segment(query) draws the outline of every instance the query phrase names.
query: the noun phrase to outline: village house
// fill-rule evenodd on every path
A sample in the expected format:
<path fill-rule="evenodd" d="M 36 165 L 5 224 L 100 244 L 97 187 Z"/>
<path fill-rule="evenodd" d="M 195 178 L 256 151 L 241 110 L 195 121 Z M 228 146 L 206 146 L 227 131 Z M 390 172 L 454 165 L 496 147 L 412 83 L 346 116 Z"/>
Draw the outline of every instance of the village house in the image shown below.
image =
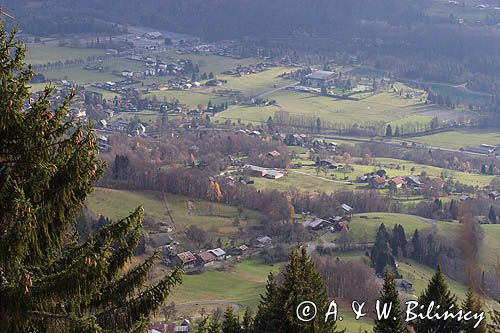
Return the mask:
<path fill-rule="evenodd" d="M 217 260 L 223 260 L 226 254 L 226 252 L 220 248 L 215 248 L 217 249 L 213 249 L 206 251 L 209 253 L 213 255 L 216 259 Z"/>
<path fill-rule="evenodd" d="M 408 176 L 405 178 L 407 186 L 414 188 L 417 188 L 422 186 L 422 182 L 417 178 L 419 177 L 413 176 Z"/>
<path fill-rule="evenodd" d="M 304 78 L 303 84 L 310 87 L 317 88 L 321 88 L 323 87 L 328 88 L 334 85 L 335 77 L 336 79 L 336 73 L 334 72 L 318 70 L 308 75 Z"/>
<path fill-rule="evenodd" d="M 177 254 L 174 260 L 179 264 L 182 264 L 184 268 L 188 269 L 190 268 L 194 268 L 194 267 L 196 263 L 196 258 L 191 251 L 188 251 Z"/>
<path fill-rule="evenodd" d="M 316 231 L 321 230 L 330 225 L 330 222 L 326 220 L 320 218 L 314 217 L 314 218 L 307 220 L 303 223 L 304 227 L 311 230 Z"/>
<path fill-rule="evenodd" d="M 212 253 L 208 252 L 202 252 L 198 254 L 197 255 L 199 265 L 204 266 L 211 265 L 215 262 L 216 258 Z"/>
<path fill-rule="evenodd" d="M 345 214 L 350 217 L 351 216 L 352 216 L 354 212 L 354 208 L 346 204 L 342 204 L 340 207 L 340 210 Z"/>
<path fill-rule="evenodd" d="M 268 247 L 272 246 L 272 239 L 268 236 L 264 236 L 256 238 L 257 247 L 263 248 L 264 247 Z"/>
<path fill-rule="evenodd" d="M 258 166 L 248 164 L 244 166 L 244 170 L 245 169 L 250 171 L 250 175 L 256 177 L 262 177 L 270 179 L 277 179 L 281 178 L 285 176 L 285 172 L 281 170 L 270 169 Z"/>
<path fill-rule="evenodd" d="M 319 166 L 324 167 L 326 167 L 330 169 L 337 169 L 338 167 L 335 161 L 331 159 L 323 159 L 319 160 Z"/>
<path fill-rule="evenodd" d="M 489 193 L 489 197 L 494 200 L 496 200 L 500 199 L 500 191 L 496 190 L 494 191 L 493 191 Z"/>
<path fill-rule="evenodd" d="M 386 179 L 378 175 L 374 176 L 369 179 L 369 186 L 372 188 L 377 189 L 381 189 L 385 188 L 386 183 Z"/>
<path fill-rule="evenodd" d="M 405 183 L 403 177 L 397 176 L 399 177 L 395 177 L 391 179 L 390 179 L 388 183 L 390 188 L 393 189 L 399 189 L 403 187 Z"/>

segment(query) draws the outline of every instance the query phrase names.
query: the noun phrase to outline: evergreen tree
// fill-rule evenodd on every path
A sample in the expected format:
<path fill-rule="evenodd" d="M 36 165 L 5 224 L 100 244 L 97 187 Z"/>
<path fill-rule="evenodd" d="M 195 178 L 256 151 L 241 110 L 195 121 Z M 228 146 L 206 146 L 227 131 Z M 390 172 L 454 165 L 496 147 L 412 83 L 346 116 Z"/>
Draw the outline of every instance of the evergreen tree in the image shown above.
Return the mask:
<path fill-rule="evenodd" d="M 272 132 L 274 129 L 274 124 L 272 116 L 269 116 L 267 122 L 267 126 L 269 131 Z"/>
<path fill-rule="evenodd" d="M 493 224 L 497 224 L 497 216 L 495 210 L 493 206 L 490 206 L 490 208 L 488 216 L 489 221 Z"/>
<path fill-rule="evenodd" d="M 487 165 L 485 164 L 484 163 L 481 167 L 481 174 L 487 174 Z"/>
<path fill-rule="evenodd" d="M 382 311 L 384 304 L 390 305 L 389 315 L 385 318 L 375 319 L 375 325 L 373 331 L 375 333 L 399 333 L 403 332 L 404 326 L 404 322 L 403 315 L 400 308 L 400 300 L 393 275 L 387 272 L 385 276 L 383 288 L 381 292 L 381 296 L 379 297 L 380 307 Z"/>
<path fill-rule="evenodd" d="M 245 333 L 250 333 L 252 332 L 253 320 L 252 316 L 248 307 L 245 312 L 243 317 L 242 328 L 242 332 Z"/>
<path fill-rule="evenodd" d="M 234 313 L 233 309 L 230 307 L 225 312 L 221 327 L 223 333 L 242 333 L 241 325 L 240 324 L 239 319 Z"/>
<path fill-rule="evenodd" d="M 412 244 L 413 250 L 412 255 L 414 259 L 420 262 L 422 258 L 423 254 L 422 244 L 418 230 L 416 229 L 412 237 Z"/>
<path fill-rule="evenodd" d="M 437 271 L 430 281 L 427 288 L 418 300 L 420 306 L 424 306 L 426 310 L 433 301 L 434 303 L 434 309 L 431 313 L 431 316 L 437 312 L 436 309 L 438 305 L 440 306 L 439 313 L 451 309 L 452 312 L 457 310 L 456 296 L 451 293 L 446 283 L 445 278 L 439 266 L 438 266 Z M 448 320 L 443 319 L 429 319 L 419 320 L 415 322 L 414 326 L 416 333 L 440 333 L 444 332 L 453 333 L 459 333 L 461 324 L 455 319 L 446 319 Z"/>
<path fill-rule="evenodd" d="M 132 257 L 141 235 L 143 209 L 139 208 L 127 218 L 107 225 L 85 241 L 80 241 L 72 228 L 80 213 L 88 193 L 92 192 L 94 183 L 103 173 L 105 164 L 97 159 L 97 145 L 90 126 L 85 127 L 69 118 L 69 105 L 74 94 L 70 94 L 58 107 L 51 107 L 50 100 L 53 88 L 47 87 L 28 108 L 24 105 L 30 100 L 29 81 L 33 74 L 30 67 L 24 63 L 26 49 L 15 37 L 15 32 L 9 33 L 0 24 L 0 111 L 0 231 L 0 332 L 125 332 L 145 330 L 151 313 L 158 310 L 164 302 L 172 286 L 180 281 L 180 270 L 176 270 L 153 285 L 145 287 L 144 283 L 158 256 L 154 255 L 138 266 L 124 273 L 122 269 Z"/>
<path fill-rule="evenodd" d="M 394 135 L 395 137 L 399 137 L 401 135 L 401 131 L 399 126 L 396 126 L 395 132 Z"/>
<path fill-rule="evenodd" d="M 256 315 L 254 319 L 254 332 L 273 332 L 274 327 L 278 327 L 280 321 L 283 314 L 281 309 L 278 303 L 278 294 L 279 292 L 277 283 L 274 275 L 271 272 L 268 276 L 265 293 L 261 295 L 261 299 Z"/>
<path fill-rule="evenodd" d="M 310 333 L 315 332 L 317 333 L 336 332 L 336 324 L 332 319 L 325 323 L 323 315 L 318 315 L 312 320 L 308 322 L 303 322 L 298 319 L 296 313 L 297 306 L 304 301 L 313 299 L 317 307 L 317 314 L 326 314 L 329 306 L 329 301 L 324 286 L 322 277 L 315 267 L 313 262 L 304 249 L 293 252 L 283 274 L 283 283 L 278 286 L 271 275 L 266 289 L 266 293 L 263 297 L 254 321 L 254 332 L 262 332 L 285 333 L 293 332 Z"/>
<path fill-rule="evenodd" d="M 393 135 L 392 127 L 389 123 L 389 125 L 387 125 L 386 132 L 386 137 L 392 137 Z"/>
<path fill-rule="evenodd" d="M 395 264 L 395 260 L 391 252 L 391 249 L 389 245 L 390 236 L 386 230 L 383 222 L 379 227 L 376 238 L 375 243 L 371 250 L 370 255 L 371 260 L 377 274 L 383 274 L 388 266 L 392 267 L 395 273 L 397 273 Z"/>
<path fill-rule="evenodd" d="M 479 313 L 483 312 L 481 301 L 477 295 L 476 296 L 470 288 L 466 294 L 466 298 L 463 303 L 462 306 L 464 313 L 470 312 L 473 313 Z M 462 321 L 462 329 L 464 333 L 487 333 L 486 321 L 484 319 L 475 329 L 476 321 Z"/>

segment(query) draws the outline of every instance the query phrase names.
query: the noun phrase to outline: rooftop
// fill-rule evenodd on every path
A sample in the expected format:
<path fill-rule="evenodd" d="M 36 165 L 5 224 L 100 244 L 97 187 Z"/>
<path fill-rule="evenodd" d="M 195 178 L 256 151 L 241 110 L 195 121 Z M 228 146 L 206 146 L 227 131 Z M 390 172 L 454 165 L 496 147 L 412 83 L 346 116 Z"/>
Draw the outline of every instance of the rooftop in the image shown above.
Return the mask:
<path fill-rule="evenodd" d="M 320 70 L 315 72 L 314 72 L 311 74 L 307 75 L 307 78 L 313 79 L 324 80 L 331 78 L 331 76 L 335 75 L 335 72 L 333 72 Z"/>

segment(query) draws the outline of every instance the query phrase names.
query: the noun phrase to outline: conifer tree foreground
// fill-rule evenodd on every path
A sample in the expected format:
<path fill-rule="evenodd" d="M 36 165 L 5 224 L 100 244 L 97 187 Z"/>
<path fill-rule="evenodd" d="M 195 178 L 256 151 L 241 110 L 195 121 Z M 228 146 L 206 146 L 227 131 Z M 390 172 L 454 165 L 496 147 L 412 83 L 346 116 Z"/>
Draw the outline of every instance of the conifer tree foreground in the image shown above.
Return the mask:
<path fill-rule="evenodd" d="M 424 293 L 420 296 L 418 301 L 420 306 L 421 304 L 426 310 L 431 302 L 435 303 L 433 314 L 436 312 L 436 306 L 440 304 L 440 311 L 442 312 L 449 309 L 453 305 L 452 312 L 458 311 L 456 296 L 452 294 L 447 285 L 443 274 L 439 266 L 438 267 L 436 273 L 431 279 Z M 415 332 L 420 333 L 442 333 L 440 332 L 456 333 L 460 332 L 461 327 L 460 323 L 455 319 L 450 319 L 446 320 L 442 319 L 426 319 L 424 320 L 418 320 L 414 325 Z"/>
<path fill-rule="evenodd" d="M 466 299 L 463 301 L 462 308 L 465 314 L 470 311 L 472 313 L 479 313 L 483 312 L 481 301 L 478 295 L 476 295 L 470 288 L 466 295 Z M 463 333 L 487 333 L 487 326 L 486 321 L 483 320 L 478 326 L 474 328 L 477 322 L 473 321 L 463 321 L 462 323 Z"/>
<path fill-rule="evenodd" d="M 93 189 L 93 184 L 102 174 L 104 166 L 97 158 L 97 146 L 90 127 L 86 129 L 70 119 L 68 109 L 72 96 L 67 97 L 59 106 L 52 106 L 50 100 L 52 89 L 48 88 L 33 102 L 29 102 L 29 81 L 33 74 L 30 67 L 24 64 L 25 47 L 15 40 L 15 33 L 8 33 L 0 22 L 0 319 L 0 332 L 136 332 L 143 331 L 152 312 L 158 310 L 168 295 L 171 287 L 180 281 L 180 270 L 176 270 L 154 285 L 145 286 L 146 277 L 154 265 L 157 255 L 152 256 L 140 265 L 124 273 L 122 269 L 132 256 L 141 236 L 142 208 L 138 209 L 129 217 L 106 226 L 82 243 L 71 230 L 86 197 Z"/>
<path fill-rule="evenodd" d="M 316 269 L 312 260 L 307 254 L 304 248 L 300 251 L 294 251 L 290 257 L 290 261 L 286 267 L 283 276 L 283 283 L 277 284 L 273 276 L 269 277 L 265 295 L 263 295 L 254 322 L 254 332 L 257 333 L 328 333 L 336 333 L 336 323 L 331 319 L 325 323 L 325 315 L 328 310 L 329 302 L 324 285 L 322 276 Z M 313 301 L 317 308 L 317 314 L 315 318 L 308 322 L 303 322 L 298 319 L 296 313 L 297 306 L 304 301 Z"/>
<path fill-rule="evenodd" d="M 389 315 L 385 318 L 375 319 L 375 325 L 373 331 L 375 333 L 400 333 L 404 331 L 403 316 L 400 307 L 401 303 L 399 298 L 399 294 L 396 288 L 394 277 L 390 272 L 386 272 L 383 288 L 381 292 L 381 296 L 379 297 L 380 305 L 380 310 L 382 311 L 384 304 L 390 305 L 390 310 Z"/>

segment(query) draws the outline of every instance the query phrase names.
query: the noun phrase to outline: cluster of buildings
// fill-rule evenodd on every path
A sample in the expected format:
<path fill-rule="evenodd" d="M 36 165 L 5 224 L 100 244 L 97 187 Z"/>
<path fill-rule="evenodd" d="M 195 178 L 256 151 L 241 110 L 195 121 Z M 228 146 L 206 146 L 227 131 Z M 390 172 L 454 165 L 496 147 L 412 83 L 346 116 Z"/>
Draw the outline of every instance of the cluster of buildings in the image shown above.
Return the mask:
<path fill-rule="evenodd" d="M 380 189 L 389 188 L 394 190 L 404 188 L 409 188 L 417 191 L 424 187 L 438 190 L 442 190 L 445 184 L 444 180 L 438 177 L 427 179 L 421 179 L 420 177 L 411 175 L 409 176 L 399 176 L 391 178 L 388 177 L 386 171 L 381 169 L 375 172 L 370 173 L 366 174 L 358 179 L 360 182 L 367 183 L 371 188 L 376 189 Z"/>
<path fill-rule="evenodd" d="M 222 74 L 226 75 L 230 75 L 240 77 L 242 76 L 254 74 L 262 72 L 268 69 L 268 68 L 275 67 L 278 65 L 274 63 L 261 63 L 259 64 L 244 66 L 239 66 L 234 69 L 222 72 Z"/>
<path fill-rule="evenodd" d="M 325 219 L 320 218 L 316 217 L 312 217 L 306 220 L 303 224 L 305 228 L 310 230 L 315 231 L 323 230 L 328 228 L 330 232 L 340 232 L 348 230 L 351 219 L 354 212 L 353 208 L 346 204 L 343 204 L 337 209 L 338 215 Z"/>
<path fill-rule="evenodd" d="M 198 253 L 194 254 L 190 251 L 187 251 L 176 254 L 172 259 L 172 263 L 175 265 L 182 265 L 184 269 L 193 269 L 197 267 L 205 267 L 213 265 L 217 262 L 229 259 L 234 255 L 239 256 L 244 255 L 250 248 L 246 245 L 241 245 L 241 246 L 232 248 L 227 252 L 221 248 L 212 249 Z"/>

